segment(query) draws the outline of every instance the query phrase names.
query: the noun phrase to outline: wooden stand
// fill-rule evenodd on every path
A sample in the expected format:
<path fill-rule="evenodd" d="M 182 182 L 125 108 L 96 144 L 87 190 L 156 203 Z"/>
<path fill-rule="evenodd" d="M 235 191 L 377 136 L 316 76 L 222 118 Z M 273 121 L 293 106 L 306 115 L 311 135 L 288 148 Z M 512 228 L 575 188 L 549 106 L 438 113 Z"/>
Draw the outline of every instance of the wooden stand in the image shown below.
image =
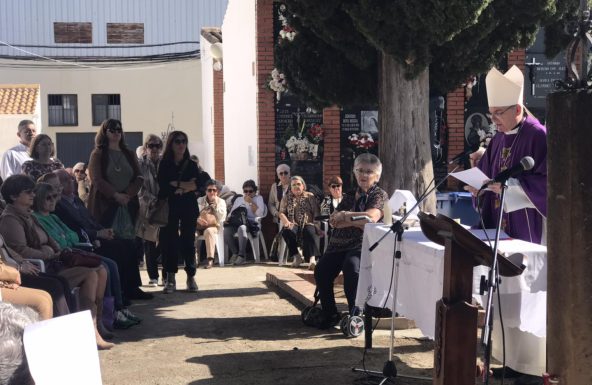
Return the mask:
<path fill-rule="evenodd" d="M 475 385 L 476 354 L 476 337 L 478 309 L 471 304 L 473 283 L 473 267 L 480 265 L 491 266 L 493 261 L 492 250 L 484 243 L 451 219 L 441 214 L 435 216 L 420 212 L 419 217 L 422 230 L 428 239 L 445 247 L 445 255 L 443 289 L 443 295 L 436 305 L 436 319 L 433 385 Z M 522 273 L 524 267 L 518 267 L 503 256 L 498 255 L 500 274 L 504 276 L 516 276 Z"/>

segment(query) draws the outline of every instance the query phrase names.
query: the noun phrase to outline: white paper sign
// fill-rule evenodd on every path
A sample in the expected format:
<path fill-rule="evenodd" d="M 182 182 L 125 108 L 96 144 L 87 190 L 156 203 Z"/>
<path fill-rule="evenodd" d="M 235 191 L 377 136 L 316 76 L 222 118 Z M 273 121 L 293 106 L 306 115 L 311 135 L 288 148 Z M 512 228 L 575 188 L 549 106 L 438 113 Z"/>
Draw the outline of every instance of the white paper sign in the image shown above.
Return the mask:
<path fill-rule="evenodd" d="M 485 182 L 491 179 L 486 175 L 477 167 L 473 167 L 473 168 L 466 170 L 453 173 L 450 175 L 456 178 L 470 186 L 471 186 L 479 190 Z"/>
<path fill-rule="evenodd" d="M 23 340 L 30 371 L 36 385 L 58 384 L 63 385 L 101 385 L 102 381 L 98 354 L 92 317 L 90 311 L 84 311 L 39 322 L 26 327 L 24 333 Z"/>

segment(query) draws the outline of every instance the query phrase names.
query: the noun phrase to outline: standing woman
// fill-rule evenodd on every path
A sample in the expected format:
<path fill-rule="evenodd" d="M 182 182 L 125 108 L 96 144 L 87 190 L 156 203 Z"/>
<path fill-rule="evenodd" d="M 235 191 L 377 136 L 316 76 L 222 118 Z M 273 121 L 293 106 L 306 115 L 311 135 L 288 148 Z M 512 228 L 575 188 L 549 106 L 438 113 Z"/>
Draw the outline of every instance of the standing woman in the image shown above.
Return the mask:
<path fill-rule="evenodd" d="M 161 162 L 158 169 L 157 179 L 159 186 L 158 199 L 168 199 L 169 215 L 167 225 L 160 230 L 159 238 L 163 261 L 163 267 L 166 274 L 166 283 L 163 293 L 173 293 L 176 289 L 176 280 L 175 275 L 178 271 L 177 262 L 178 255 L 182 256 L 185 262 L 185 270 L 187 274 L 187 290 L 191 292 L 197 292 L 197 285 L 194 278 L 196 271 L 195 246 L 195 238 L 196 224 L 199 211 L 196 200 L 195 193 L 198 187 L 199 171 L 196 163 L 190 159 L 190 155 L 187 147 L 188 137 L 184 132 L 174 131 L 169 133 Z"/>
<path fill-rule="evenodd" d="M 53 172 L 55 170 L 64 168 L 63 164 L 58 160 L 53 158 L 55 154 L 55 147 L 50 137 L 45 134 L 39 134 L 32 141 L 29 153 L 32 159 L 23 163 L 22 168 L 23 174 L 30 176 L 35 182 L 41 176 L 47 173 Z"/>
<path fill-rule="evenodd" d="M 149 210 L 156 202 L 158 198 L 158 190 L 157 172 L 161 159 L 161 152 L 164 144 L 159 136 L 149 134 L 144 144 L 144 155 L 139 161 L 140 168 L 144 179 L 142 187 L 139 192 L 140 206 L 140 212 L 145 218 L 149 212 Z M 145 221 L 141 221 L 139 224 L 142 235 L 148 275 L 149 277 L 149 286 L 153 287 L 157 286 L 159 277 L 157 260 L 160 254 L 160 249 L 157 245 L 158 232 L 152 233 L 150 225 Z"/>
<path fill-rule="evenodd" d="M 138 194 L 143 181 L 135 153 L 128 149 L 124 139 L 121 121 L 114 119 L 106 119 L 102 124 L 95 138 L 95 149 L 91 152 L 88 169 L 91 179 L 91 184 L 88 201 L 88 208 L 94 218 L 107 228 L 112 226 L 116 210 L 121 206 L 127 207 L 132 220 L 136 217 L 139 207 Z"/>

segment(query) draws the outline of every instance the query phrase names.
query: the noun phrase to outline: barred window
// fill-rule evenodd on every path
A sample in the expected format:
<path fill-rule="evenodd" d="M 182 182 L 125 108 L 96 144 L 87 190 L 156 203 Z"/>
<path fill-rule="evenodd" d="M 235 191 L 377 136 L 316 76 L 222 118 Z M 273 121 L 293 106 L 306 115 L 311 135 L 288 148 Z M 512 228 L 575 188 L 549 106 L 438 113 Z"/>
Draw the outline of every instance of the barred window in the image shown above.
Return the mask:
<path fill-rule="evenodd" d="M 121 111 L 120 94 L 92 94 L 92 122 L 93 126 L 99 126 L 105 120 L 111 118 L 121 120 Z"/>
<path fill-rule="evenodd" d="M 77 98 L 77 95 L 65 94 L 48 94 L 48 122 L 49 126 L 78 126 Z"/>

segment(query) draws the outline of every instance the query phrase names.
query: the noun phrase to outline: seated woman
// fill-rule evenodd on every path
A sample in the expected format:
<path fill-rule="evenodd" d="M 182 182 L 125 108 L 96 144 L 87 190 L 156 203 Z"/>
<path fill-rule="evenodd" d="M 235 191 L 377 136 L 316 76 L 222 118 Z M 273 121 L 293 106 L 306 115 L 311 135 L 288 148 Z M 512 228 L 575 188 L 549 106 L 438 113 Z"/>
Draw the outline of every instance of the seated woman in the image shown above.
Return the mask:
<path fill-rule="evenodd" d="M 102 265 L 96 268 L 80 267 L 63 267 L 60 263 L 61 250 L 57 243 L 51 238 L 31 213 L 30 210 L 33 205 L 34 193 L 33 194 L 34 183 L 30 178 L 24 175 L 13 175 L 6 180 L 0 190 L 8 204 L 0 217 L 0 232 L 4 237 L 8 246 L 25 258 L 40 259 L 46 263 L 46 270 L 50 273 L 56 274 L 65 278 L 71 287 L 80 286 L 80 303 L 83 310 L 90 310 L 95 324 L 95 335 L 98 349 L 110 349 L 114 345 L 103 340 L 96 327 L 96 320 L 102 318 L 103 297 L 105 290 L 107 274 Z"/>
<path fill-rule="evenodd" d="M 319 206 L 315 196 L 311 193 L 306 191 L 306 184 L 300 176 L 294 176 L 290 178 L 290 191 L 283 197 L 280 205 L 279 216 L 280 222 L 282 226 L 282 236 L 286 242 L 290 253 L 294 259 L 292 265 L 294 267 L 299 267 L 302 262 L 302 257 L 298 251 L 298 243 L 302 246 L 304 257 L 307 262 L 315 264 L 315 257 L 320 255 L 318 248 L 318 240 L 321 233 L 320 229 L 314 224 L 314 218 L 319 215 Z"/>
<path fill-rule="evenodd" d="M 354 161 L 354 173 L 358 186 L 357 190 L 353 193 L 345 194 L 337 209 L 330 217 L 330 225 L 334 228 L 328 247 L 323 257 L 318 263 L 315 270 L 315 279 L 322 307 L 322 319 L 319 326 L 323 328 L 328 328 L 339 322 L 333 289 L 333 283 L 336 277 L 343 271 L 344 281 L 344 289 L 350 313 L 354 313 L 355 299 L 357 289 L 361 251 L 364 227 L 367 222 L 379 222 L 383 215 L 383 207 L 388 198 L 387 193 L 378 186 L 382 170 L 382 165 L 378 157 L 372 154 L 365 153 L 358 156 Z M 352 221 L 353 216 L 367 216 L 368 219 Z"/>
<path fill-rule="evenodd" d="M 80 245 L 80 240 L 78 234 L 67 226 L 59 217 L 54 214 L 57 201 L 60 199 L 59 191 L 52 184 L 40 182 L 36 185 L 34 190 L 35 196 L 33 206 L 33 214 L 39 223 L 53 240 L 57 242 L 58 246 L 63 249 L 75 248 Z M 115 325 L 116 328 L 126 328 L 138 324 L 141 320 L 126 309 L 123 303 L 119 273 L 116 262 L 109 258 L 101 256 L 103 265 L 107 271 L 107 283 L 105 295 L 114 297 L 115 310 L 125 312 L 123 317 L 117 314 Z M 99 331 L 103 337 L 108 339 L 114 336 L 103 326 L 102 322 L 98 322 L 97 325 Z M 44 178 L 52 181 L 57 178 Z"/>
<path fill-rule="evenodd" d="M 25 161 L 22 166 L 22 170 L 23 174 L 28 175 L 36 181 L 42 175 L 51 172 L 55 170 L 64 168 L 63 164 L 58 159 L 52 158 L 55 154 L 55 147 L 50 137 L 45 134 L 38 134 L 33 140 L 30 147 L 29 154 L 31 156 L 32 160 Z"/>
<path fill-rule="evenodd" d="M 247 214 L 247 220 L 255 222 L 256 218 L 265 216 L 266 212 L 266 207 L 262 197 L 256 193 L 258 189 L 256 183 L 252 180 L 248 180 L 243 183 L 243 195 L 236 198 L 229 213 L 231 213 L 239 207 L 245 207 Z M 246 260 L 246 248 L 248 240 L 247 229 L 246 225 L 235 226 L 231 224 L 225 224 L 224 233 L 224 237 L 225 243 L 228 247 L 232 255 L 230 262 L 236 265 L 244 264 Z M 236 232 L 238 239 L 238 248 L 234 236 Z"/>
<path fill-rule="evenodd" d="M 39 315 L 42 321 L 53 317 L 53 302 L 49 293 L 44 291 L 21 286 L 21 276 L 19 270 L 6 264 L 0 257 L 0 302 L 3 301 L 18 305 L 24 305 L 33 308 Z M 0 243 L 4 242 L 0 235 Z"/>
<path fill-rule="evenodd" d="M 203 233 L 206 245 L 207 265 L 204 267 L 208 269 L 213 267 L 215 249 L 216 251 L 216 241 L 219 231 L 222 227 L 222 223 L 226 217 L 226 202 L 217 196 L 218 190 L 216 181 L 210 179 L 206 184 L 206 195 L 197 199 L 200 215 L 197 219 L 197 227 L 199 232 Z"/>

